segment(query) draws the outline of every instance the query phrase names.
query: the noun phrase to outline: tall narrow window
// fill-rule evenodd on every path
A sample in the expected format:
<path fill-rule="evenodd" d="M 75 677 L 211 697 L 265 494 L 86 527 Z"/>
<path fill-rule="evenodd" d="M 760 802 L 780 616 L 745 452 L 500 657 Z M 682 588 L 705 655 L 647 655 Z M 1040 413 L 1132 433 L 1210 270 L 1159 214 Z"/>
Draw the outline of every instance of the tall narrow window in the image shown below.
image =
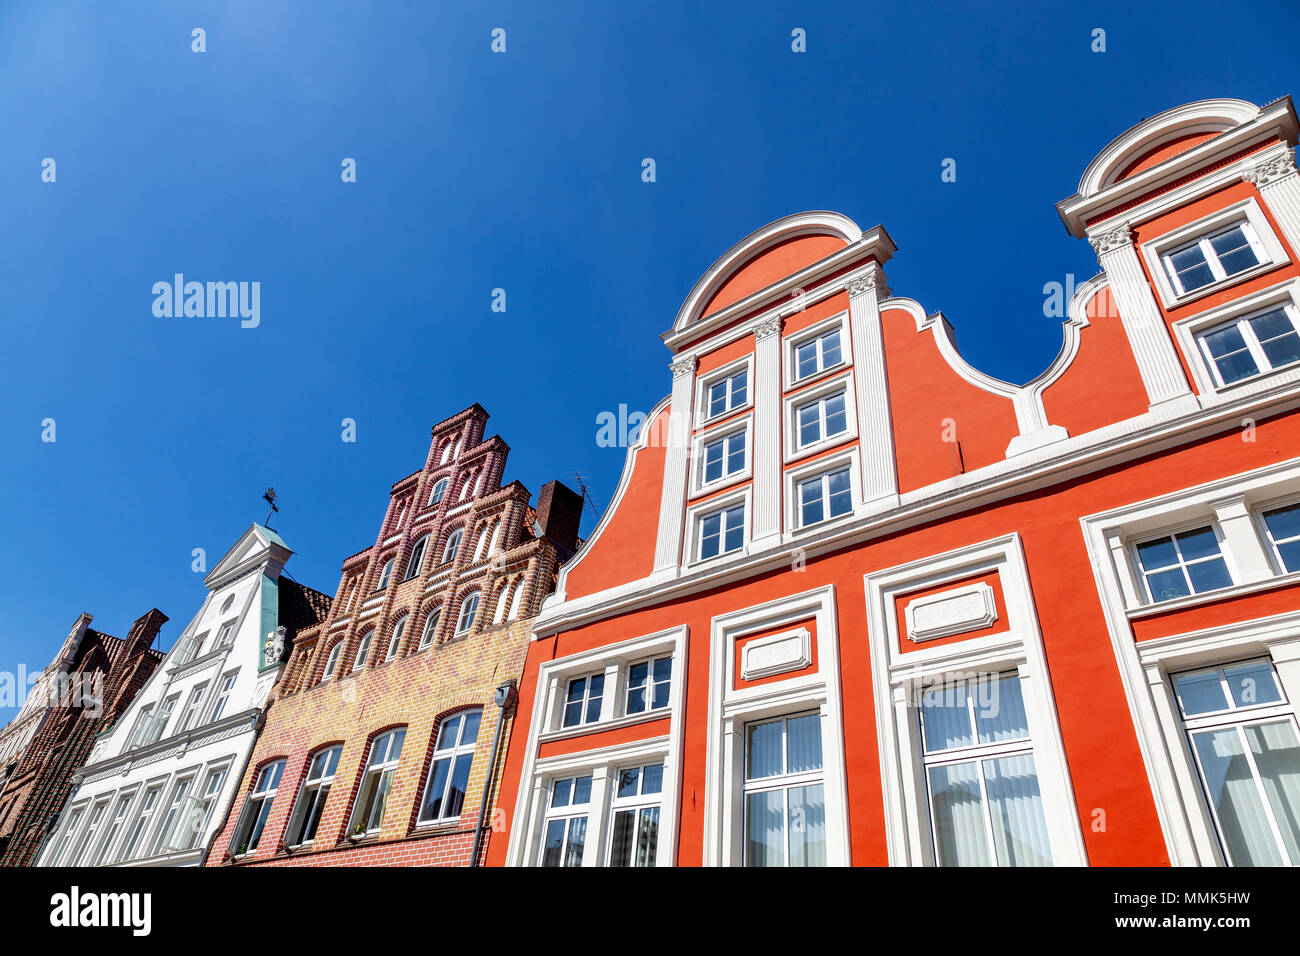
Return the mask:
<path fill-rule="evenodd" d="M 150 852 L 150 856 L 157 856 L 170 847 L 172 831 L 181 817 L 190 790 L 194 782 L 193 776 L 175 782 L 171 796 L 166 806 L 162 820 L 153 842 Z"/>
<path fill-rule="evenodd" d="M 237 619 L 231 619 L 222 624 L 217 634 L 214 644 L 214 650 L 222 648 L 228 645 L 233 639 L 235 628 L 237 623 Z"/>
<path fill-rule="evenodd" d="M 577 867 L 582 865 L 592 784 L 592 776 L 585 776 L 555 780 L 552 784 L 539 861 L 542 867 Z"/>
<path fill-rule="evenodd" d="M 748 400 L 748 369 L 743 369 L 727 377 L 709 385 L 707 395 L 707 418 L 713 418 L 746 404 Z"/>
<path fill-rule="evenodd" d="M 432 644 L 435 638 L 440 618 L 441 606 L 434 608 L 429 612 L 419 646 L 422 649 L 426 648 Z"/>
<path fill-rule="evenodd" d="M 1213 527 L 1207 526 L 1142 542 L 1135 547 L 1150 599 L 1154 602 L 1161 602 L 1230 586 L 1233 582 Z"/>
<path fill-rule="evenodd" d="M 163 788 L 161 783 L 148 788 L 144 795 L 139 812 L 118 855 L 118 860 L 123 861 L 134 859 L 143 845 L 143 838 L 148 829 L 153 816 Z"/>
<path fill-rule="evenodd" d="M 377 588 L 377 590 L 384 590 L 390 585 L 395 558 L 390 558 L 383 564 Z"/>
<path fill-rule="evenodd" d="M 480 592 L 474 591 L 467 595 L 462 600 L 461 609 L 456 628 L 455 635 L 461 635 L 467 633 L 473 626 L 480 602 Z"/>
<path fill-rule="evenodd" d="M 428 535 L 424 535 L 415 544 L 408 562 L 405 577 L 408 580 L 415 578 L 421 573 L 425 552 L 428 542 Z"/>
<path fill-rule="evenodd" d="M 443 563 L 448 563 L 454 561 L 458 552 L 463 532 L 462 528 L 457 528 L 449 534 L 444 550 L 443 559 Z"/>
<path fill-rule="evenodd" d="M 77 807 L 70 812 L 67 823 L 53 853 L 50 858 L 51 865 L 65 865 L 63 859 L 65 853 L 74 833 L 80 825 L 86 807 Z"/>
<path fill-rule="evenodd" d="M 398 653 L 407 621 L 407 616 L 403 615 L 397 620 L 393 626 L 387 650 L 385 656 L 385 661 L 391 661 L 395 659 Z"/>
<path fill-rule="evenodd" d="M 125 823 L 135 798 L 135 792 L 130 792 L 119 797 L 111 819 L 91 865 L 100 866 L 110 861 L 110 852 Z"/>
<path fill-rule="evenodd" d="M 481 717 L 481 710 L 475 709 L 454 714 L 444 719 L 440 725 L 432 763 L 426 785 L 424 801 L 418 819 L 418 823 L 435 823 L 459 819 L 464 804 Z"/>
<path fill-rule="evenodd" d="M 153 722 L 154 704 L 148 704 L 141 708 L 132 731 L 128 750 L 145 745 L 148 735 L 151 730 Z"/>
<path fill-rule="evenodd" d="M 826 862 L 826 843 L 821 730 L 819 712 L 747 724 L 745 731 L 745 763 L 744 800 L 745 864 L 749 866 L 824 866 Z"/>
<path fill-rule="evenodd" d="M 344 642 L 343 640 L 338 640 L 331 648 L 329 652 L 321 679 L 322 683 L 332 679 L 336 673 Z"/>
<path fill-rule="evenodd" d="M 265 766 L 259 773 L 253 789 L 245 803 L 241 818 L 241 824 L 231 844 L 237 855 L 253 852 L 258 846 L 263 835 L 265 826 L 271 812 L 286 761 L 281 759 Z"/>
<path fill-rule="evenodd" d="M 199 657 L 209 632 L 189 635 L 183 647 L 177 651 L 176 658 L 178 664 L 183 665 L 188 663 Z"/>
<path fill-rule="evenodd" d="M 612 805 L 613 823 L 609 865 L 613 867 L 652 867 L 656 862 L 659 831 L 663 768 L 662 763 L 620 770 L 617 776 Z"/>
<path fill-rule="evenodd" d="M 937 863 L 946 866 L 1046 866 L 1052 863 L 1048 834 L 1018 673 L 1013 671 L 966 682 L 955 682 L 926 689 L 921 696 L 921 725 L 925 768 Z"/>
<path fill-rule="evenodd" d="M 1265 511 L 1262 517 L 1281 569 L 1285 572 L 1293 572 L 1300 571 L 1300 503 Z"/>
<path fill-rule="evenodd" d="M 353 672 L 360 669 L 366 665 L 374 631 L 370 630 L 362 637 L 357 650 L 352 668 Z"/>
<path fill-rule="evenodd" d="M 286 833 L 286 845 L 299 847 L 313 842 L 330 792 L 342 749 L 339 745 L 314 754 L 293 815 Z"/>
<path fill-rule="evenodd" d="M 668 707 L 671 684 L 672 657 L 663 657 L 652 660 L 634 663 L 628 668 L 626 704 L 625 711 L 628 715 Z"/>
<path fill-rule="evenodd" d="M 375 739 L 373 744 L 352 818 L 352 833 L 377 833 L 382 827 L 383 817 L 396 768 L 399 762 L 406 732 L 405 727 L 386 732 Z"/>
<path fill-rule="evenodd" d="M 599 721 L 603 701 L 604 679 L 603 672 L 569 680 L 567 687 L 563 716 L 563 727 L 569 727 Z"/>
<path fill-rule="evenodd" d="M 798 487 L 799 525 L 803 527 L 848 513 L 852 510 L 850 472 L 847 466 L 830 472 L 800 481 Z"/>
<path fill-rule="evenodd" d="M 219 799 L 221 788 L 226 776 L 226 768 L 209 771 L 202 789 L 196 797 L 192 799 L 186 812 L 181 816 L 169 842 L 169 848 L 182 851 L 193 849 L 199 845 L 211 820 Z"/>
<path fill-rule="evenodd" d="M 699 556 L 701 560 L 737 551 L 744 545 L 745 507 L 743 502 L 702 516 L 699 520 Z"/>
<path fill-rule="evenodd" d="M 449 482 L 449 478 L 440 478 L 434 485 L 431 494 L 429 504 L 436 505 L 442 501 L 446 493 Z"/>
<path fill-rule="evenodd" d="M 208 685 L 206 681 L 192 688 L 177 728 L 177 734 L 182 733 L 188 730 L 194 725 L 205 698 Z"/>
<path fill-rule="evenodd" d="M 233 673 L 223 677 L 209 722 L 214 722 L 218 720 L 224 715 L 236 682 L 237 674 Z"/>
<path fill-rule="evenodd" d="M 92 807 L 89 818 L 85 828 L 78 839 L 67 865 L 75 867 L 81 865 L 87 850 L 93 842 L 107 811 L 109 801 L 103 800 Z"/>
<path fill-rule="evenodd" d="M 845 392 L 840 391 L 801 405 L 795 409 L 797 447 L 802 449 L 847 431 L 847 419 L 845 397 Z"/>
<path fill-rule="evenodd" d="M 1237 866 L 1300 865 L 1300 742 L 1294 710 L 1289 706 L 1270 660 L 1258 659 L 1173 676 L 1173 684 L 1227 862 Z"/>
<path fill-rule="evenodd" d="M 795 346 L 795 380 L 798 381 L 840 364 L 843 360 L 841 348 L 841 331 L 837 328 Z"/>
<path fill-rule="evenodd" d="M 180 698 L 180 694 L 175 694 L 166 698 L 158 711 L 151 719 L 143 738 L 142 745 L 147 746 L 156 742 L 162 738 Z"/>

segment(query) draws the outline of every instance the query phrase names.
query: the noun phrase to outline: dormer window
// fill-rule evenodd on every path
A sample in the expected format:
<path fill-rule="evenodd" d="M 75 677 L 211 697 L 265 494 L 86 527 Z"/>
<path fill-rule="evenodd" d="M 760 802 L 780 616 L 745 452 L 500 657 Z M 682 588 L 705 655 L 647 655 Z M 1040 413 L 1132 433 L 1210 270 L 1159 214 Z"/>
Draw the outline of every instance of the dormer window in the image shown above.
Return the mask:
<path fill-rule="evenodd" d="M 1197 338 L 1205 358 L 1219 386 L 1230 385 L 1300 361 L 1300 324 L 1294 304 L 1287 303 L 1237 318 L 1201 333 Z"/>
<path fill-rule="evenodd" d="M 442 478 L 435 483 L 429 501 L 429 505 L 435 505 L 441 502 L 446 493 L 449 483 L 449 478 Z"/>
<path fill-rule="evenodd" d="M 1177 293 L 1184 295 L 1246 271 L 1267 260 L 1249 221 L 1242 219 L 1226 227 L 1199 237 L 1164 254 L 1163 258 L 1168 275 Z"/>

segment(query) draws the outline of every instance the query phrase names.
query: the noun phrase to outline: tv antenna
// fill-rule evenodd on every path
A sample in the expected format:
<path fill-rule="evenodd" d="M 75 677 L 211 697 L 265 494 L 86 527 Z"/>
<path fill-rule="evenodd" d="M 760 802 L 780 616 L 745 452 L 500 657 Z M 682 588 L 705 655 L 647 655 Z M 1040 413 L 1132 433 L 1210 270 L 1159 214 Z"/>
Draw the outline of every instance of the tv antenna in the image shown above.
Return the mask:
<path fill-rule="evenodd" d="M 583 498 L 590 507 L 595 518 L 599 520 L 602 513 L 600 509 L 591 495 L 587 486 L 583 475 L 576 471 L 573 473 L 578 485 L 580 493 Z"/>

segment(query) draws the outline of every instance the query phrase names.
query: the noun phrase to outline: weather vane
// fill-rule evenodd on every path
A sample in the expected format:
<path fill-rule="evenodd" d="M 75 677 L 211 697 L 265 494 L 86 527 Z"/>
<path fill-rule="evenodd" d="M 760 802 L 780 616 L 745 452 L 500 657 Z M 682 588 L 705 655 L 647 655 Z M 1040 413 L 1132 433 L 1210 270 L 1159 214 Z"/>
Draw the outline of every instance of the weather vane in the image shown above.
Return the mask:
<path fill-rule="evenodd" d="M 269 529 L 271 516 L 274 513 L 278 513 L 278 508 L 276 504 L 278 497 L 273 487 L 267 489 L 262 498 L 270 505 L 270 510 L 264 523 Z"/>

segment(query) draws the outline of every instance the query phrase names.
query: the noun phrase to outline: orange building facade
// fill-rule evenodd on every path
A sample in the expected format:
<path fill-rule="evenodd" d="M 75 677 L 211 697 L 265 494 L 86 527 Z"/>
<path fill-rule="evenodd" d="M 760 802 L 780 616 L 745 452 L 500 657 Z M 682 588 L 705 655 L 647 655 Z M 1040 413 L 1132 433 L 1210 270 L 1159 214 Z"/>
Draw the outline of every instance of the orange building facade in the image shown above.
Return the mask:
<path fill-rule="evenodd" d="M 1105 147 L 1058 210 L 1068 230 L 1094 247 L 1102 270 L 1072 295 L 1059 356 L 1033 381 L 1016 387 L 976 371 L 959 356 L 947 319 L 886 287 L 891 237 L 828 211 L 790 216 L 752 234 L 721 257 L 696 284 L 663 340 L 672 352 L 672 393 L 649 414 L 607 513 L 568 563 L 533 624 L 499 804 L 509 813 L 509 838 L 492 841 L 487 862 L 500 865 L 1236 865 L 1300 863 L 1300 360 L 1300 181 L 1294 163 L 1297 117 L 1289 97 L 1263 107 L 1231 99 L 1193 102 L 1140 123 Z"/>

